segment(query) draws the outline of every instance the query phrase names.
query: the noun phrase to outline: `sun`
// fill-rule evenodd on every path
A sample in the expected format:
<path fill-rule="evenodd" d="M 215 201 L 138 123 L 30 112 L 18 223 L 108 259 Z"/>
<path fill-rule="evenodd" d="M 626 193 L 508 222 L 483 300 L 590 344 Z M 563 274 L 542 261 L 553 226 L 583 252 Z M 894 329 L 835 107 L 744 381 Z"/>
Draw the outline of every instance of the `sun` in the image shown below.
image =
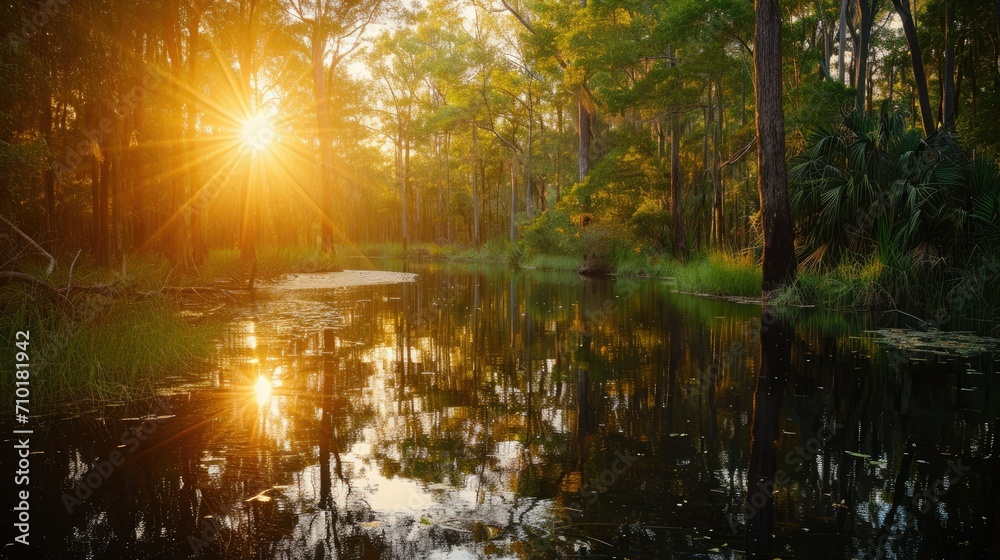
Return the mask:
<path fill-rule="evenodd" d="M 259 376 L 254 388 L 255 395 L 258 403 L 262 405 L 267 403 L 271 398 L 273 391 L 273 385 L 269 379 L 263 376 Z"/>
<path fill-rule="evenodd" d="M 244 144 L 254 152 L 260 152 L 266 150 L 275 138 L 275 134 L 272 124 L 273 112 L 260 113 L 248 118 L 243 124 L 241 134 Z"/>

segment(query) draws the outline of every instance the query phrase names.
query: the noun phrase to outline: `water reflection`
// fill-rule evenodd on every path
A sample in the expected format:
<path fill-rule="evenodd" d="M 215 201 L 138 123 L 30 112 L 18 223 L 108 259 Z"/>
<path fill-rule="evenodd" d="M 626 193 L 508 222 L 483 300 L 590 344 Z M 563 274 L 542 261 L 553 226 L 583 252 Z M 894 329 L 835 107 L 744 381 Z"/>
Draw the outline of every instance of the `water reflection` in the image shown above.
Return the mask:
<path fill-rule="evenodd" d="M 746 557 L 754 559 L 772 558 L 773 554 L 772 533 L 774 529 L 774 505 L 777 481 L 787 485 L 788 478 L 783 470 L 779 481 L 776 454 L 776 446 L 780 439 L 781 408 L 787 381 L 791 374 L 791 350 L 794 339 L 794 326 L 789 319 L 778 312 L 765 307 L 762 311 L 759 337 L 760 345 L 760 360 L 754 394 L 751 430 L 752 435 L 744 512 L 746 517 L 745 542 Z"/>
<path fill-rule="evenodd" d="M 573 274 L 423 267 L 419 283 L 345 290 L 277 293 L 235 312 L 201 384 L 177 387 L 170 400 L 177 413 L 81 506 L 68 515 L 58 494 L 73 487 L 87 463 L 105 456 L 134 421 L 80 419 L 63 422 L 48 432 L 41 483 L 60 491 L 42 493 L 39 558 L 187 558 L 197 551 L 210 558 L 540 558 L 601 557 L 668 558 L 674 555 L 843 558 L 869 557 L 869 542 L 883 538 L 887 557 L 984 557 L 997 552 L 990 530 L 996 523 L 996 357 L 987 354 L 956 361 L 923 356 L 896 367 L 862 331 L 873 326 L 867 318 L 804 312 L 783 319 L 754 307 L 674 294 L 660 281 L 585 280 Z M 947 472 L 950 460 L 971 468 L 927 509 L 912 498 Z M 984 374 L 970 382 L 969 369 Z"/>

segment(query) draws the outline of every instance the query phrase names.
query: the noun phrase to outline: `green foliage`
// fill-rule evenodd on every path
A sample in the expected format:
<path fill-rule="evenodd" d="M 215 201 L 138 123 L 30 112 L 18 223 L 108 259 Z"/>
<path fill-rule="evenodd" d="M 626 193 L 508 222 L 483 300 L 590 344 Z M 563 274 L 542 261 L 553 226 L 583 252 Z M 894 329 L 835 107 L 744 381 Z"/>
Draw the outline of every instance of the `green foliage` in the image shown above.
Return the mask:
<path fill-rule="evenodd" d="M 809 147 L 790 161 L 791 204 L 802 242 L 802 263 L 834 265 L 843 261 L 861 261 L 876 252 L 885 260 L 895 262 L 899 257 L 889 255 L 909 251 L 915 263 L 944 259 L 952 266 L 960 265 L 998 239 L 1000 180 L 996 164 L 981 158 L 971 160 L 965 157 L 949 133 L 941 133 L 927 140 L 921 139 L 917 131 L 905 129 L 903 115 L 884 106 L 877 116 L 855 111 L 846 116 L 839 127 L 823 127 L 810 138 Z"/>
<path fill-rule="evenodd" d="M 747 254 L 734 254 L 718 252 L 711 252 L 706 255 L 694 257 L 685 265 L 674 268 L 673 275 L 678 290 L 716 295 L 755 297 L 761 294 L 762 275 L 759 263 Z"/>
<path fill-rule="evenodd" d="M 940 284 L 947 284 L 995 253 L 994 247 L 1000 239 L 1000 175 L 996 163 L 983 158 L 966 158 L 952 134 L 943 131 L 926 140 L 916 130 L 906 130 L 904 115 L 884 105 L 876 116 L 853 110 L 838 127 L 822 127 L 810 139 L 809 146 L 790 162 L 791 203 L 800 239 L 801 264 L 834 271 L 828 279 L 803 278 L 798 299 L 858 307 L 902 307 L 936 300 Z"/>

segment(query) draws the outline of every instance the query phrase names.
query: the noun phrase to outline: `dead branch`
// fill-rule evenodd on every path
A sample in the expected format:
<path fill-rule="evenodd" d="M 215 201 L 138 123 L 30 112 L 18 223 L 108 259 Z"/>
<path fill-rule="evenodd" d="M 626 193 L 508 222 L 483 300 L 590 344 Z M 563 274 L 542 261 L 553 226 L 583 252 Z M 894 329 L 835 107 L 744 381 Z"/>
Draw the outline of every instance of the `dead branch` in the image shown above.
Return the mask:
<path fill-rule="evenodd" d="M 56 264 L 56 259 L 49 254 L 41 245 L 34 241 L 31 237 L 24 233 L 16 226 L 11 222 L 2 216 L 0 216 L 0 220 L 1 220 L 23 238 L 38 251 L 49 259 L 49 265 L 46 271 L 46 276 L 51 274 Z"/>

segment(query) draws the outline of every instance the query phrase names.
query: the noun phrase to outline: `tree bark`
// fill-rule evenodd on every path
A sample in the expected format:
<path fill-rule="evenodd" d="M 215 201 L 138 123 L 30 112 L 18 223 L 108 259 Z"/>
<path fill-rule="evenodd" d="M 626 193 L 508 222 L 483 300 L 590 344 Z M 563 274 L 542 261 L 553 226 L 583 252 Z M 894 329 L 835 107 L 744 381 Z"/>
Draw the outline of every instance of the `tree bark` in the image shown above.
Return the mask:
<path fill-rule="evenodd" d="M 207 251 L 203 235 L 202 220 L 202 206 L 199 201 L 199 197 L 202 186 L 197 141 L 197 93 L 189 96 L 187 111 L 187 153 L 191 191 L 191 200 L 196 202 L 190 205 L 190 232 L 193 262 L 199 266 L 204 263 Z M 198 52 L 200 41 L 200 24 L 202 12 L 196 7 L 189 26 L 189 47 L 188 68 L 189 86 L 197 89 L 199 83 L 197 71 Z"/>
<path fill-rule="evenodd" d="M 921 51 L 916 32 L 915 26 L 910 8 L 910 0 L 892 0 L 895 9 L 900 18 L 911 56 L 914 81 L 916 86 L 921 117 L 925 135 L 930 136 L 936 129 L 930 103 L 927 82 L 923 65 Z"/>
<path fill-rule="evenodd" d="M 554 143 L 555 149 L 555 201 L 558 205 L 561 199 L 561 151 L 559 142 Z M 563 107 L 560 103 L 557 108 L 557 129 L 558 133 L 557 137 L 561 138 L 563 131 Z"/>
<path fill-rule="evenodd" d="M 713 241 L 717 247 L 721 247 L 725 241 L 724 216 L 724 191 L 721 174 L 720 151 L 720 145 L 722 138 L 722 131 L 724 115 L 724 106 L 722 101 L 721 78 L 716 84 L 716 101 L 718 105 L 718 114 L 714 129 L 712 174 L 713 188 L 712 225 Z"/>
<path fill-rule="evenodd" d="M 870 0 L 859 0 L 858 4 L 860 12 L 860 25 L 858 45 L 856 70 L 857 74 L 855 81 L 857 87 L 856 92 L 856 108 L 861 111 L 865 110 L 865 104 L 868 81 L 867 77 L 870 39 L 874 16 Z"/>
<path fill-rule="evenodd" d="M 98 196 L 93 209 L 96 230 L 94 248 L 95 263 L 100 266 L 107 266 L 110 261 L 109 246 L 109 208 L 110 198 L 109 194 L 112 157 L 112 149 L 108 146 L 103 156 L 100 167 L 100 179 L 98 187 Z"/>
<path fill-rule="evenodd" d="M 590 164 L 590 159 L 592 115 L 589 108 L 587 107 L 588 95 L 585 85 L 581 84 L 578 94 L 579 138 L 578 164 L 579 180 L 581 182 L 585 179 L 589 172 Z M 580 0 L 583 8 L 587 8 L 587 0 Z"/>
<path fill-rule="evenodd" d="M 480 242 L 480 210 L 479 187 L 479 173 L 478 130 L 473 119 L 472 130 L 472 164 L 473 218 L 473 242 L 475 246 L 479 246 Z"/>
<path fill-rule="evenodd" d="M 586 105 L 585 95 L 586 95 L 585 89 L 581 86 L 579 94 L 578 106 L 579 124 L 578 174 L 579 181 L 583 181 L 589 173 L 590 163 L 591 131 L 591 114 Z"/>
<path fill-rule="evenodd" d="M 445 238 L 450 244 L 452 240 L 452 214 L 450 210 L 451 192 L 452 187 L 451 182 L 450 147 L 450 132 L 445 132 L 445 198 L 443 211 L 447 217 L 445 228 Z"/>
<path fill-rule="evenodd" d="M 170 203 L 166 229 L 170 259 L 173 265 L 186 270 L 190 265 L 187 231 L 185 227 L 183 210 L 186 199 L 183 174 L 175 171 L 184 168 L 184 144 L 171 143 L 169 150 L 170 171 L 168 180 L 170 191 Z M 171 125 L 171 131 L 175 138 L 183 138 L 183 125 L 181 120 L 182 98 L 180 88 L 183 78 L 182 51 L 179 8 L 177 0 L 171 0 L 163 5 L 167 16 L 164 20 L 164 42 L 169 59 L 171 79 L 171 93 L 170 110 L 174 118 L 175 125 Z"/>
<path fill-rule="evenodd" d="M 787 171 L 785 156 L 785 139 L 782 88 L 781 36 L 782 32 L 781 15 L 777 0 L 756 0 L 756 18 L 754 51 L 755 91 L 757 108 L 756 123 L 758 154 L 758 188 L 764 237 L 762 272 L 763 276 L 762 288 L 765 293 L 794 281 L 796 269 L 796 260 L 794 250 L 794 232 L 788 202 Z"/>
<path fill-rule="evenodd" d="M 847 14 L 848 0 L 842 0 L 840 18 L 838 57 L 838 78 L 842 83 L 846 84 L 845 67 L 845 52 L 846 40 Z"/>
<path fill-rule="evenodd" d="M 311 57 L 313 80 L 313 87 L 318 134 L 320 162 L 319 177 L 321 196 L 321 249 L 326 252 L 334 252 L 333 203 L 333 175 L 334 169 L 332 149 L 331 128 L 329 109 L 329 97 L 326 86 L 326 78 L 324 70 L 324 57 L 326 53 L 326 42 L 323 38 L 324 31 L 318 22 L 313 25 L 311 48 Z"/>
<path fill-rule="evenodd" d="M 945 24 L 944 37 L 945 45 L 944 72 L 942 90 L 942 101 L 941 120 L 942 128 L 949 129 L 954 123 L 956 90 L 954 61 L 955 55 L 952 33 L 953 10 L 947 0 L 944 2 L 945 16 Z"/>
<path fill-rule="evenodd" d="M 509 233 L 509 238 L 511 246 L 513 246 L 516 240 L 515 224 L 516 214 L 516 195 L 517 191 L 516 178 L 516 155 L 512 149 L 510 167 L 510 200 Z"/>
<path fill-rule="evenodd" d="M 243 178 L 243 208 L 240 235 L 240 259 L 244 262 L 256 262 L 256 230 L 257 222 L 256 218 L 257 212 L 256 185 L 251 176 L 253 172 L 252 163 L 246 162 L 246 172 Z"/>
<path fill-rule="evenodd" d="M 402 244 L 404 252 L 407 250 L 409 241 L 408 232 L 408 202 L 407 200 L 409 187 L 410 147 L 408 139 L 403 139 L 402 165 L 401 194 L 402 233 Z"/>
<path fill-rule="evenodd" d="M 672 120 L 670 145 L 671 151 L 670 192 L 670 205 L 672 232 L 674 252 L 676 256 L 683 258 L 687 257 L 686 235 L 680 199 L 681 177 L 679 146 L 680 126 L 678 117 L 675 113 L 671 118 Z"/>
<path fill-rule="evenodd" d="M 524 170 L 525 208 L 525 212 L 526 218 L 530 219 L 532 211 L 532 173 L 531 164 L 533 133 L 533 105 L 530 87 L 530 75 L 529 77 L 529 87 L 527 92 L 528 102 L 528 117 L 527 138 L 524 153 L 525 153 Z"/>
<path fill-rule="evenodd" d="M 52 240 L 56 235 L 55 201 L 54 184 L 54 174 L 50 159 L 47 157 L 47 164 L 43 173 L 44 191 L 46 210 L 46 240 Z M 50 73 L 46 72 L 42 79 L 41 85 L 42 91 L 41 102 L 43 106 L 40 117 L 40 131 L 48 151 L 52 152 L 52 96 L 50 82 Z"/>

